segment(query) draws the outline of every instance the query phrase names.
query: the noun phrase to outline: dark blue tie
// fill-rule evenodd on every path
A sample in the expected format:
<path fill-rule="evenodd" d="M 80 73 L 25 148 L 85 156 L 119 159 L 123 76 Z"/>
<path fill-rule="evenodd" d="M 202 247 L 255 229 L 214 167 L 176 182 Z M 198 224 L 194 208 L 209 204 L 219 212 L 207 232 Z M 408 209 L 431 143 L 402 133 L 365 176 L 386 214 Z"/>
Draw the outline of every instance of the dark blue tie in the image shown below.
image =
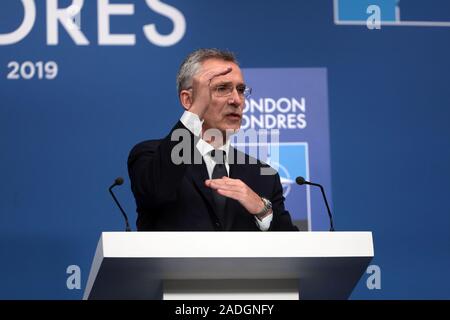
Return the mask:
<path fill-rule="evenodd" d="M 222 150 L 211 150 L 211 156 L 215 163 L 216 163 L 213 170 L 211 179 L 219 179 L 223 177 L 228 175 L 225 165 L 225 159 L 226 153 Z M 225 209 L 226 201 L 226 197 L 220 194 L 213 190 L 213 196 L 215 204 L 218 217 L 222 223 L 225 228 L 226 222 Z"/>

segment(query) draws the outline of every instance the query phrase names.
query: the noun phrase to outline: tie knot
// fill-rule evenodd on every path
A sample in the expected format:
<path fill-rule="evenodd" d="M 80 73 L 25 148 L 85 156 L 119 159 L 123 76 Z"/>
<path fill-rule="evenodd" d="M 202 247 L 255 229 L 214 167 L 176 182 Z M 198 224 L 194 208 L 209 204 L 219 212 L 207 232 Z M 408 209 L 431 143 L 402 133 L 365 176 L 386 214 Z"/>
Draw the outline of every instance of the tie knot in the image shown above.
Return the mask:
<path fill-rule="evenodd" d="M 222 150 L 217 150 L 215 149 L 211 151 L 211 156 L 214 161 L 218 164 L 224 164 L 225 162 L 225 160 L 226 152 Z"/>

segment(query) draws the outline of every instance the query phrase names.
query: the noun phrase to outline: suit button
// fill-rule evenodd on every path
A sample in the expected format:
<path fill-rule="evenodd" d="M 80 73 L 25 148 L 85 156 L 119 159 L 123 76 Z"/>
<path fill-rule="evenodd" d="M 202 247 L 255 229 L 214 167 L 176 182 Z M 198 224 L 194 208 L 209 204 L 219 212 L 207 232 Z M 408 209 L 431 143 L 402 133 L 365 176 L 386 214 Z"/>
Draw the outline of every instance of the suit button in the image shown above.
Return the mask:
<path fill-rule="evenodd" d="M 215 222 L 216 227 L 220 227 L 220 223 L 219 222 Z"/>

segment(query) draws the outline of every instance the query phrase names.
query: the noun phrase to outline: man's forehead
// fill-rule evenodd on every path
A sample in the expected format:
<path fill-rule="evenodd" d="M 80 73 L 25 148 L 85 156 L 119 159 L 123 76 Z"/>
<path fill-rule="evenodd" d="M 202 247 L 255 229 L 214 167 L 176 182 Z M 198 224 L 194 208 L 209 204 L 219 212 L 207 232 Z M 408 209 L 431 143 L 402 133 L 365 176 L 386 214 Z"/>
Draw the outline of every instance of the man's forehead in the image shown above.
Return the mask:
<path fill-rule="evenodd" d="M 228 61 L 223 59 L 217 58 L 206 58 L 202 63 L 203 66 L 207 65 L 218 64 L 216 65 L 223 64 L 230 64 L 234 66 L 238 66 L 237 65 L 236 63 L 232 61 Z"/>
<path fill-rule="evenodd" d="M 232 67 L 232 71 L 222 76 L 218 76 L 217 79 L 218 80 L 220 79 L 225 82 L 234 80 L 235 81 L 243 82 L 243 76 L 240 68 L 235 62 L 223 60 L 215 58 L 211 58 L 206 60 L 202 62 L 202 69 L 207 68 L 213 68 L 222 66 L 227 67 L 225 66 L 230 66 Z"/>
<path fill-rule="evenodd" d="M 211 68 L 223 66 L 225 67 L 227 66 L 231 66 L 233 70 L 232 71 L 231 73 L 236 72 L 242 73 L 241 72 L 240 68 L 235 62 L 223 60 L 214 58 L 211 59 L 208 59 L 202 62 L 202 67 L 205 68 Z"/>

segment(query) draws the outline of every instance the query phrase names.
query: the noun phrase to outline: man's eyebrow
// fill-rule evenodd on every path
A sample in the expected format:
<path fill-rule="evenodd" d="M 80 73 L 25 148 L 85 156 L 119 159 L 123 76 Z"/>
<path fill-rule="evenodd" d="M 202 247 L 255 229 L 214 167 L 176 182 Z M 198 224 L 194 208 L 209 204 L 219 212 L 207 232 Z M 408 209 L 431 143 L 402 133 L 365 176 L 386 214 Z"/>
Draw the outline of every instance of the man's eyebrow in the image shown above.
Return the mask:
<path fill-rule="evenodd" d="M 216 84 L 219 85 L 232 85 L 232 82 L 230 81 L 220 81 Z"/>
<path fill-rule="evenodd" d="M 233 84 L 232 81 L 220 81 L 216 84 L 219 85 L 231 85 Z M 242 82 L 241 82 L 237 84 L 236 87 L 245 86 L 246 86 L 246 84 Z"/>

